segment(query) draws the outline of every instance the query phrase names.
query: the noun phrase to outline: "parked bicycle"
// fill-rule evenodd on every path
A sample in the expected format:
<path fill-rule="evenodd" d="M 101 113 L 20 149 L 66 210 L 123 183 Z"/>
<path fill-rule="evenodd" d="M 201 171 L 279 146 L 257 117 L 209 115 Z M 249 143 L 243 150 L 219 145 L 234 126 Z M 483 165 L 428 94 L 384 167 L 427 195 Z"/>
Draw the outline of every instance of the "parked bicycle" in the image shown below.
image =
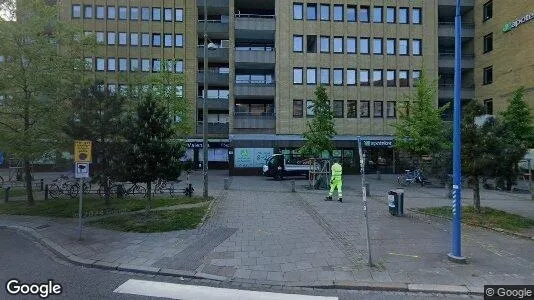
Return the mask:
<path fill-rule="evenodd" d="M 405 170 L 405 174 L 402 174 L 397 177 L 397 181 L 399 185 L 404 186 L 410 185 L 412 184 L 419 183 L 423 186 L 425 182 L 424 176 L 421 170 L 417 169 L 415 170 Z"/>
<path fill-rule="evenodd" d="M 49 184 L 48 192 L 50 196 L 50 197 L 55 199 L 62 195 L 68 195 L 72 198 L 76 198 L 78 194 L 78 192 L 74 193 L 71 193 L 76 190 L 74 189 L 73 188 L 71 192 L 71 187 L 76 184 L 78 183 L 74 181 L 74 179 L 68 177 L 68 175 L 63 175 L 58 178 L 52 181 L 53 182 L 50 186 Z M 78 188 L 79 190 L 79 185 Z"/>

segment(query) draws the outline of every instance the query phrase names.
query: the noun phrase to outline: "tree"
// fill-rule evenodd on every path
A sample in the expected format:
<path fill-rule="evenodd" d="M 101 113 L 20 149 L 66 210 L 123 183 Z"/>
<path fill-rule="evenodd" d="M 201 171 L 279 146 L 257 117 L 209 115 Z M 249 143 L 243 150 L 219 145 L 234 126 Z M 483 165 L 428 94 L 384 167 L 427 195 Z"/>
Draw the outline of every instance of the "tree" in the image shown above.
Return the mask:
<path fill-rule="evenodd" d="M 392 126 L 395 128 L 395 147 L 400 150 L 403 150 L 417 158 L 417 162 L 421 167 L 421 157 L 427 155 L 431 155 L 451 148 L 451 141 L 447 129 L 441 117 L 443 113 L 448 107 L 448 105 L 440 108 L 436 107 L 437 91 L 437 81 L 429 81 L 423 72 L 419 79 L 415 93 L 407 97 L 406 106 L 404 110 L 400 110 L 400 117 L 398 123 Z"/>
<path fill-rule="evenodd" d="M 0 148 L 22 161 L 28 202 L 30 205 L 34 204 L 31 177 L 31 161 L 38 159 L 48 152 L 58 149 L 64 136 L 61 128 L 64 123 L 68 106 L 66 100 L 71 92 L 75 90 L 74 85 L 80 82 L 80 77 L 83 66 L 83 56 L 82 51 L 85 41 L 81 39 L 82 31 L 78 31 L 59 20 L 58 16 L 59 8 L 55 5 L 47 5 L 43 0 L 21 0 L 10 2 L 4 2 L 4 12 L 12 20 L 18 17 L 16 21 L 7 21 L 0 18 L 0 73 L 0 95 L 6 96 L 0 106 Z"/>
<path fill-rule="evenodd" d="M 82 89 L 77 96 L 72 99 L 72 114 L 64 129 L 67 134 L 71 139 L 69 143 L 72 147 L 73 141 L 77 139 L 93 141 L 93 162 L 91 166 L 92 178 L 104 188 L 106 204 L 109 204 L 110 196 L 110 187 L 109 182 L 120 177 L 117 167 L 118 161 L 122 159 L 121 141 L 123 140 L 123 122 L 125 112 L 124 109 L 125 98 L 117 94 L 111 94 L 105 90 L 100 90 L 97 84 Z"/>
<path fill-rule="evenodd" d="M 177 139 L 177 131 L 173 124 L 174 121 L 170 114 L 167 106 L 157 101 L 153 96 L 149 94 L 136 106 L 136 113 L 129 118 L 126 134 L 126 158 L 123 162 L 123 168 L 126 172 L 127 179 L 132 182 L 142 182 L 146 184 L 147 188 L 147 213 L 151 208 L 152 182 L 160 179 L 171 180 L 175 180 L 180 176 L 181 168 L 181 164 L 180 159 L 185 152 L 185 146 L 184 142 Z"/>
<path fill-rule="evenodd" d="M 336 132 L 334 126 L 333 112 L 332 112 L 326 91 L 322 85 L 316 88 L 315 93 L 316 97 L 313 102 L 314 117 L 311 122 L 307 122 L 308 130 L 302 134 L 306 140 L 305 144 L 298 150 L 302 155 L 315 157 L 319 157 L 324 151 L 328 151 L 331 154 L 334 149 L 332 139 Z"/>

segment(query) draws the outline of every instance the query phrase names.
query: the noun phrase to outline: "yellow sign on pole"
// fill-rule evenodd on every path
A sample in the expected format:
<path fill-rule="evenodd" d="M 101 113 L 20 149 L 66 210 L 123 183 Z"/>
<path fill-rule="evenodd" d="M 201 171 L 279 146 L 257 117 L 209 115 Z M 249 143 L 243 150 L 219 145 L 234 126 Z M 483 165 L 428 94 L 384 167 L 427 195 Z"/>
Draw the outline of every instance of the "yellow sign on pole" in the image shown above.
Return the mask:
<path fill-rule="evenodd" d="M 81 140 L 76 140 L 75 143 L 74 156 L 75 162 L 82 163 L 88 163 L 92 162 L 92 152 L 91 154 L 92 147 L 92 143 L 91 141 Z"/>

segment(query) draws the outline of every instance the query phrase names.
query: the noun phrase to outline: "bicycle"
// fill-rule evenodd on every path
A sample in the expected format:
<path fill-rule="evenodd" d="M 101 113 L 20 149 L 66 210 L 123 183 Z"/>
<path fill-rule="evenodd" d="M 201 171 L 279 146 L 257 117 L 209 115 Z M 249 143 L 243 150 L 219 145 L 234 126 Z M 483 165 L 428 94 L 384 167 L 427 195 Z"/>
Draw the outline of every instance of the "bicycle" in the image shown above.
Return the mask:
<path fill-rule="evenodd" d="M 71 185 L 69 190 L 69 194 L 71 197 L 75 197 L 79 195 L 80 185 L 78 181 L 75 182 L 75 183 Z M 83 185 L 83 189 L 82 193 L 85 194 L 91 193 L 90 192 L 92 188 L 92 184 L 89 182 L 84 182 Z"/>
<path fill-rule="evenodd" d="M 56 199 L 61 195 L 68 195 L 72 198 L 76 198 L 77 194 L 71 194 L 71 188 L 73 185 L 77 183 L 78 182 L 73 183 L 72 179 L 70 178 L 66 175 L 63 175 L 58 178 L 53 180 L 51 185 L 49 186 L 48 191 L 51 198 Z"/>
<path fill-rule="evenodd" d="M 138 183 L 133 183 L 129 188 L 124 190 L 124 194 L 127 195 L 132 195 L 134 196 L 140 194 L 144 196 L 142 197 L 146 197 L 147 191 L 147 189 L 143 186 Z"/>
<path fill-rule="evenodd" d="M 160 194 L 164 193 L 164 189 L 165 190 L 167 185 L 167 181 L 163 179 L 159 179 L 155 182 L 154 187 L 152 192 L 154 195 L 159 192 Z"/>
<path fill-rule="evenodd" d="M 405 170 L 405 174 L 400 175 L 397 177 L 397 181 L 399 185 L 404 186 L 410 185 L 415 183 L 419 183 L 423 186 L 425 181 L 424 179 L 422 171 L 418 169 L 415 170 Z"/>

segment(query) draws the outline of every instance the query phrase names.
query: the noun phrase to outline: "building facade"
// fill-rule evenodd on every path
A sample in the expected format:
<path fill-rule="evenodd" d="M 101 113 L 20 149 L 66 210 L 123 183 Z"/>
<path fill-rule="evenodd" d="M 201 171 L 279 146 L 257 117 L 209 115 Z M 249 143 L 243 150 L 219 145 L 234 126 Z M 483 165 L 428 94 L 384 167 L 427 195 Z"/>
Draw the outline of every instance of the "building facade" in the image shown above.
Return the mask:
<path fill-rule="evenodd" d="M 429 77 L 439 78 L 439 94 L 435 103 L 440 106 L 453 101 L 455 0 L 424 1 L 420 0 L 349 1 L 345 0 L 311 1 L 266 0 L 262 1 L 240 0 L 152 0 L 61 0 L 62 18 L 82 26 L 87 33 L 93 33 L 100 44 L 95 55 L 85 59 L 94 67 L 96 77 L 105 77 L 109 90 L 120 90 L 129 77 L 156 72 L 165 67 L 185 75 L 184 85 L 180 90 L 193 109 L 196 129 L 188 141 L 189 150 L 185 156 L 199 167 L 202 160 L 202 124 L 207 121 L 209 144 L 209 166 L 230 168 L 231 174 L 257 174 L 266 157 L 279 152 L 291 155 L 305 142 L 301 135 L 314 112 L 311 103 L 317 85 L 325 85 L 334 112 L 336 131 L 334 156 L 340 158 L 348 172 L 358 172 L 357 140 L 361 139 L 373 170 L 379 155 L 386 160 L 385 170 L 392 172 L 402 169 L 392 148 L 393 128 L 407 95 L 414 92 L 417 78 L 423 70 Z M 510 43 L 529 38 L 527 24 L 505 34 L 501 31 L 504 23 L 519 17 L 532 5 L 528 0 L 519 1 L 523 5 L 506 5 L 500 1 L 494 12 L 509 8 L 503 16 L 482 22 L 482 1 L 464 0 L 462 10 L 464 26 L 462 46 L 463 100 L 478 98 L 492 99 L 497 109 L 498 96 L 505 92 L 495 93 L 496 86 L 482 85 L 480 69 L 492 64 L 491 60 L 504 58 L 502 53 Z M 482 54 L 479 39 L 492 30 L 496 36 L 494 53 Z M 203 31 L 206 24 L 208 40 L 216 46 L 207 50 L 208 70 L 206 77 L 208 88 L 204 92 L 204 64 Z M 512 65 L 494 63 L 499 75 Z M 205 96 L 208 108 L 207 120 L 203 119 L 202 107 Z M 517 68 L 529 69 L 517 57 Z M 511 74 L 506 81 L 512 83 L 519 74 Z M 207 10 L 207 23 L 204 25 L 204 2 Z M 525 57 L 533 58 L 525 46 Z M 500 41 L 504 50 L 496 50 Z"/>

